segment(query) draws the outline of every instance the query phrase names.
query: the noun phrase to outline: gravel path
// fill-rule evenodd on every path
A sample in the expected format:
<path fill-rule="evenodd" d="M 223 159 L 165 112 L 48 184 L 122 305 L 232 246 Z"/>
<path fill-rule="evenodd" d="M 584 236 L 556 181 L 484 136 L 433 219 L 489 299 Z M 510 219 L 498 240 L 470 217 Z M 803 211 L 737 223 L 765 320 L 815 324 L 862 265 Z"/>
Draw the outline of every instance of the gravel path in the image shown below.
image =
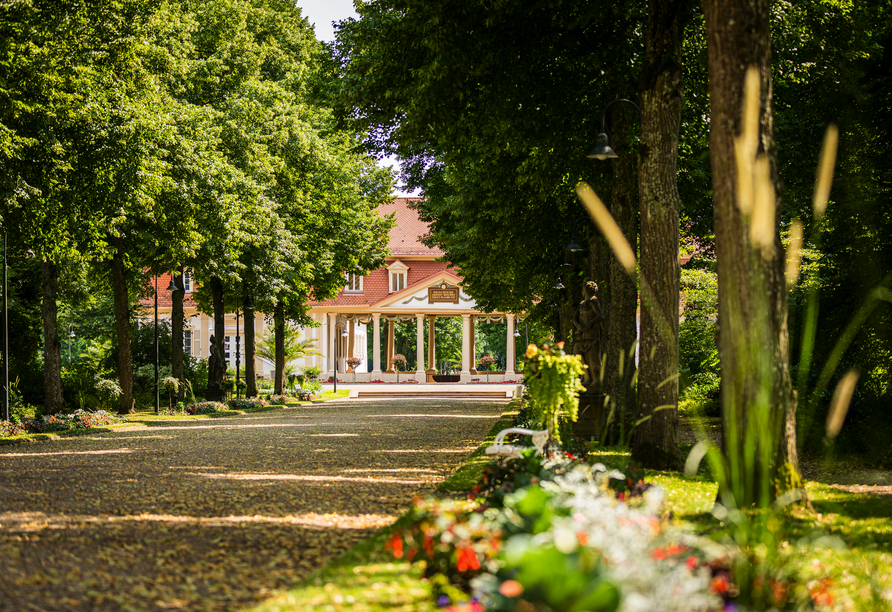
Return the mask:
<path fill-rule="evenodd" d="M 500 401 L 406 400 L 350 400 L 227 418 L 155 421 L 142 426 L 51 441 L 0 447 L 0 559 L 4 565 L 0 589 L 0 610 L 240 610 L 297 581 L 378 528 L 392 522 L 416 495 L 429 493 L 477 448 L 506 404 Z"/>

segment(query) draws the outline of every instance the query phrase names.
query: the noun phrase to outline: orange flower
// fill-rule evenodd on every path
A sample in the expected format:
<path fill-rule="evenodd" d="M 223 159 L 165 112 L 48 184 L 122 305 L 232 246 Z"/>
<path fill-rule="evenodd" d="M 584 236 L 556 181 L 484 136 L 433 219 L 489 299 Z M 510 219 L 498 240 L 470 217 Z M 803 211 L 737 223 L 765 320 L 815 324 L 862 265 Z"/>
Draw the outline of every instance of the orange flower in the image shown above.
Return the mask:
<path fill-rule="evenodd" d="M 651 556 L 656 560 L 665 560 L 668 556 L 667 551 L 662 548 L 656 548 L 651 552 Z"/>
<path fill-rule="evenodd" d="M 465 548 L 457 548 L 458 553 L 457 568 L 459 572 L 463 572 L 480 569 L 481 565 L 476 553 L 470 546 Z"/>
<path fill-rule="evenodd" d="M 515 580 L 507 580 L 501 584 L 498 590 L 500 594 L 506 597 L 511 598 L 519 597 L 524 591 L 522 584 Z"/>
<path fill-rule="evenodd" d="M 589 540 L 586 533 L 581 530 L 576 533 L 580 545 L 584 546 L 588 545 Z"/>
<path fill-rule="evenodd" d="M 717 594 L 725 593 L 729 590 L 729 586 L 728 582 L 725 578 L 721 576 L 717 576 L 711 581 L 710 591 Z"/>
<path fill-rule="evenodd" d="M 403 554 L 403 542 L 401 537 L 401 533 L 397 532 L 389 539 L 385 542 L 384 546 L 385 550 L 392 550 L 396 558 L 402 558 Z"/>
<path fill-rule="evenodd" d="M 689 556 L 686 560 L 687 565 L 691 571 L 695 570 L 698 565 L 698 561 L 696 557 L 692 556 Z"/>

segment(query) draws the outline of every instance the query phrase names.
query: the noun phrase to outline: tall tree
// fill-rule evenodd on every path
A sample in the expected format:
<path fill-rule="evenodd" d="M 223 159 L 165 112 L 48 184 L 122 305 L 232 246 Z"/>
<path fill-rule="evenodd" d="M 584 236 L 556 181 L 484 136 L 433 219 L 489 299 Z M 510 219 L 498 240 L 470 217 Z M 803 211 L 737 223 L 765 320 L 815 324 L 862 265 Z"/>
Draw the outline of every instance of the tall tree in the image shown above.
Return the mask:
<path fill-rule="evenodd" d="M 656 469 L 679 469 L 682 465 L 677 438 L 678 367 L 679 249 L 679 221 L 680 201 L 677 182 L 678 136 L 680 132 L 683 101 L 682 47 L 685 28 L 692 9 L 691 0 L 649 0 L 644 62 L 639 89 L 642 121 L 638 176 L 640 197 L 642 302 L 641 317 L 640 370 L 638 381 L 638 417 L 651 417 L 635 428 L 631 455 L 644 466 Z"/>
<path fill-rule="evenodd" d="M 777 180 L 771 85 L 770 1 L 766 0 L 704 0 L 709 54 L 710 142 L 713 172 L 715 229 L 719 301 L 719 348 L 722 382 L 721 388 L 725 452 L 730 468 L 727 490 L 721 492 L 724 497 L 733 492 L 737 506 L 769 503 L 780 466 L 788 459 L 795 470 L 795 426 L 784 435 L 784 419 L 795 418 L 795 403 L 789 372 L 786 281 L 784 275 L 785 252 L 781 244 L 777 223 L 781 209 L 776 187 Z M 748 70 L 752 76 L 746 86 Z"/>

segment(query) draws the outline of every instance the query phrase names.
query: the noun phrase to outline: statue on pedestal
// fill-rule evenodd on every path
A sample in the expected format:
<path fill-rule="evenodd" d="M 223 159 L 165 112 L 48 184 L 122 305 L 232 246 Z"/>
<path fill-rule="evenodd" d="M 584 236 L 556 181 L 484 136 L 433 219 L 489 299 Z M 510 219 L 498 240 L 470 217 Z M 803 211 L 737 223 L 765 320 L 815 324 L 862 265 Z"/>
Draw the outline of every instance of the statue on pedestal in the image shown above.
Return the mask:
<path fill-rule="evenodd" d="M 226 371 L 226 365 L 223 356 L 223 352 L 221 343 L 217 341 L 214 335 L 210 335 L 210 354 L 208 358 L 208 381 L 207 390 L 205 395 L 207 400 L 212 401 L 222 401 L 224 393 L 222 384 Z"/>
<path fill-rule="evenodd" d="M 589 281 L 583 286 L 582 293 L 583 299 L 576 307 L 572 321 L 574 330 L 573 339 L 573 353 L 579 355 L 587 368 L 582 380 L 582 384 L 586 389 L 585 394 L 600 394 L 601 348 L 601 323 L 604 318 L 599 301 L 596 296 L 598 288 L 594 281 Z"/>

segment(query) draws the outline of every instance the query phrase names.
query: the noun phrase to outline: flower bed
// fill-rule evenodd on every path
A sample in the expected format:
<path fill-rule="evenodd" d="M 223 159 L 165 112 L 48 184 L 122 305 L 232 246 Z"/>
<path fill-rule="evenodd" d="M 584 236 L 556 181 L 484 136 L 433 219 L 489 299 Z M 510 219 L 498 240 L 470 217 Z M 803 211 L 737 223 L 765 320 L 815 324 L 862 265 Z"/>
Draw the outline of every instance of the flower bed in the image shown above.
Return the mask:
<path fill-rule="evenodd" d="M 221 402 L 205 401 L 207 402 L 200 402 L 189 405 L 185 407 L 185 413 L 191 415 L 206 414 L 225 411 L 227 409 L 227 405 Z"/>
<path fill-rule="evenodd" d="M 21 422 L 9 421 L 0 422 L 0 436 L 13 436 L 28 433 L 48 433 L 87 429 L 112 425 L 121 423 L 120 419 L 107 411 L 101 410 L 94 412 L 79 409 L 70 414 L 47 415 L 34 418 L 25 418 Z"/>
<path fill-rule="evenodd" d="M 684 531 L 658 515 L 663 493 L 659 488 L 643 486 L 620 502 L 610 481 L 628 482 L 626 475 L 598 464 L 591 466 L 562 457 L 544 463 L 529 450 L 514 464 L 502 462 L 495 464 L 478 490 L 479 498 L 466 501 L 418 500 L 413 511 L 413 524 L 409 529 L 395 533 L 387 545 L 396 557 L 425 561 L 425 575 L 444 587 L 436 593 L 441 606 L 471 599 L 487 610 L 525 610 L 524 604 L 543 603 L 554 610 L 653 611 L 720 610 L 724 602 L 713 584 L 716 573 L 713 569 L 723 567 L 714 545 Z"/>
<path fill-rule="evenodd" d="M 247 398 L 243 399 L 230 399 L 227 403 L 230 410 L 242 410 L 262 408 L 268 405 L 266 401 L 258 398 Z"/>

